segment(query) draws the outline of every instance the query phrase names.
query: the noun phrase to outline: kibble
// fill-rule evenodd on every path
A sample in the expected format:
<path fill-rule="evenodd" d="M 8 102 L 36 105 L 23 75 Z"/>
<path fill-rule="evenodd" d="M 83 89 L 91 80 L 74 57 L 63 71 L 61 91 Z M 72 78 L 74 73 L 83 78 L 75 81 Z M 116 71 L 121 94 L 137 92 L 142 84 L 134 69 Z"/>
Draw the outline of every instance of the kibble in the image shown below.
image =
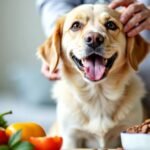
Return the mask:
<path fill-rule="evenodd" d="M 141 132 L 143 133 L 147 133 L 148 127 L 148 125 L 144 125 L 143 127 L 142 125 Z"/>
<path fill-rule="evenodd" d="M 150 119 L 145 120 L 142 124 L 138 125 L 136 125 L 127 129 L 126 132 L 129 133 L 143 133 L 150 134 Z"/>

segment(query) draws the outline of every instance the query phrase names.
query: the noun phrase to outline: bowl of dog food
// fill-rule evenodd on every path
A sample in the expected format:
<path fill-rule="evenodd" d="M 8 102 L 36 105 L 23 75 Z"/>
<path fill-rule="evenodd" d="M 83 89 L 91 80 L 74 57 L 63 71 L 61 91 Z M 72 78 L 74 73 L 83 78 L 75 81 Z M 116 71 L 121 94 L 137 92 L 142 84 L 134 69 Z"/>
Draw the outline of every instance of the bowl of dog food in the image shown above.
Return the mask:
<path fill-rule="evenodd" d="M 124 150 L 150 150 L 150 119 L 145 120 L 142 124 L 141 124 L 130 127 L 126 129 L 127 130 L 121 133 L 121 138 L 122 146 Z"/>

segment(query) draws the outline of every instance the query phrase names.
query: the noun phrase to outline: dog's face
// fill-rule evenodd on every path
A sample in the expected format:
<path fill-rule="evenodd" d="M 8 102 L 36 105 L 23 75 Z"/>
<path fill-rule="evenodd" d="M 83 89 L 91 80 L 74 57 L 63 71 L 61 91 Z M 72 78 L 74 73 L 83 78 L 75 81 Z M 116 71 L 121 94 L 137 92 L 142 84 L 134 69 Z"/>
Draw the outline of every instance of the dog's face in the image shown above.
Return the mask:
<path fill-rule="evenodd" d="M 50 64 L 50 69 L 53 71 L 57 66 L 60 55 L 63 54 L 63 57 L 71 67 L 81 73 L 84 79 L 92 81 L 99 81 L 106 78 L 114 71 L 119 69 L 124 63 L 130 64 L 135 70 L 142 59 L 143 59 L 147 52 L 146 44 L 142 44 L 144 43 L 143 39 L 141 42 L 141 37 L 137 36 L 138 41 L 143 43 L 138 46 L 143 49 L 137 54 L 135 38 L 130 38 L 132 39 L 127 38 L 123 30 L 123 26 L 119 20 L 120 16 L 120 13 L 107 7 L 103 5 L 83 5 L 74 9 L 59 20 L 57 24 L 53 34 L 40 49 L 40 55 L 46 62 Z"/>
<path fill-rule="evenodd" d="M 101 80 L 106 77 L 108 73 L 112 70 L 115 63 L 119 59 L 124 59 L 125 54 L 126 42 L 125 34 L 123 32 L 123 27 L 119 20 L 119 13 L 113 11 L 107 7 L 102 5 L 84 5 L 75 9 L 68 14 L 65 21 L 63 31 L 62 45 L 63 49 L 67 51 L 67 56 L 70 57 L 70 61 L 74 61 L 73 62 L 84 77 L 92 81 L 97 81 Z"/>

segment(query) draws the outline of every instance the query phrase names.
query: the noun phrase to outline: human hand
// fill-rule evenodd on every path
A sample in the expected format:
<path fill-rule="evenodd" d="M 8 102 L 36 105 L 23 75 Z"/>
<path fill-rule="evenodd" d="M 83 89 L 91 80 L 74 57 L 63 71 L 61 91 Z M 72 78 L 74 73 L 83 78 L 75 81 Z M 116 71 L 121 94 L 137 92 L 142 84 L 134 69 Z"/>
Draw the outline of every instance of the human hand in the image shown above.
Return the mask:
<path fill-rule="evenodd" d="M 55 72 L 51 73 L 49 69 L 49 66 L 45 63 L 43 63 L 41 68 L 41 72 L 47 79 L 52 80 L 59 80 L 60 78 L 59 70 L 57 69 Z"/>
<path fill-rule="evenodd" d="M 140 3 L 135 0 L 114 0 L 109 6 L 109 7 L 114 9 L 120 6 L 122 6 L 126 7 L 123 12 L 120 18 L 120 20 L 125 26 L 124 25 L 124 30 L 130 38 L 136 35 L 140 32 L 146 29 L 150 30 L 150 9 L 147 7 L 142 3 Z"/>

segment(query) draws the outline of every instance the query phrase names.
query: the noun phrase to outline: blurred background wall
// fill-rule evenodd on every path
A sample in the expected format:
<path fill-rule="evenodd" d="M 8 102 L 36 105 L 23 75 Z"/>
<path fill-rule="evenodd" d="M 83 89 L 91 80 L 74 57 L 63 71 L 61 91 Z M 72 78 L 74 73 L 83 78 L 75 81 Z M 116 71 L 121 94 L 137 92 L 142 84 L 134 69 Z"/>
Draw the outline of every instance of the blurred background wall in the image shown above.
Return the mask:
<path fill-rule="evenodd" d="M 14 115 L 8 118 L 9 122 L 24 121 L 35 121 L 41 123 L 47 128 L 48 128 L 50 121 L 54 119 L 55 114 L 54 112 L 55 108 L 54 103 L 50 99 L 50 94 L 49 90 L 51 87 L 51 83 L 46 80 L 40 72 L 41 62 L 37 59 L 36 55 L 37 47 L 46 39 L 42 31 L 39 15 L 36 8 L 36 0 L 0 0 L 0 113 L 8 110 L 12 108 Z M 27 112 L 33 115 L 26 115 Z"/>

